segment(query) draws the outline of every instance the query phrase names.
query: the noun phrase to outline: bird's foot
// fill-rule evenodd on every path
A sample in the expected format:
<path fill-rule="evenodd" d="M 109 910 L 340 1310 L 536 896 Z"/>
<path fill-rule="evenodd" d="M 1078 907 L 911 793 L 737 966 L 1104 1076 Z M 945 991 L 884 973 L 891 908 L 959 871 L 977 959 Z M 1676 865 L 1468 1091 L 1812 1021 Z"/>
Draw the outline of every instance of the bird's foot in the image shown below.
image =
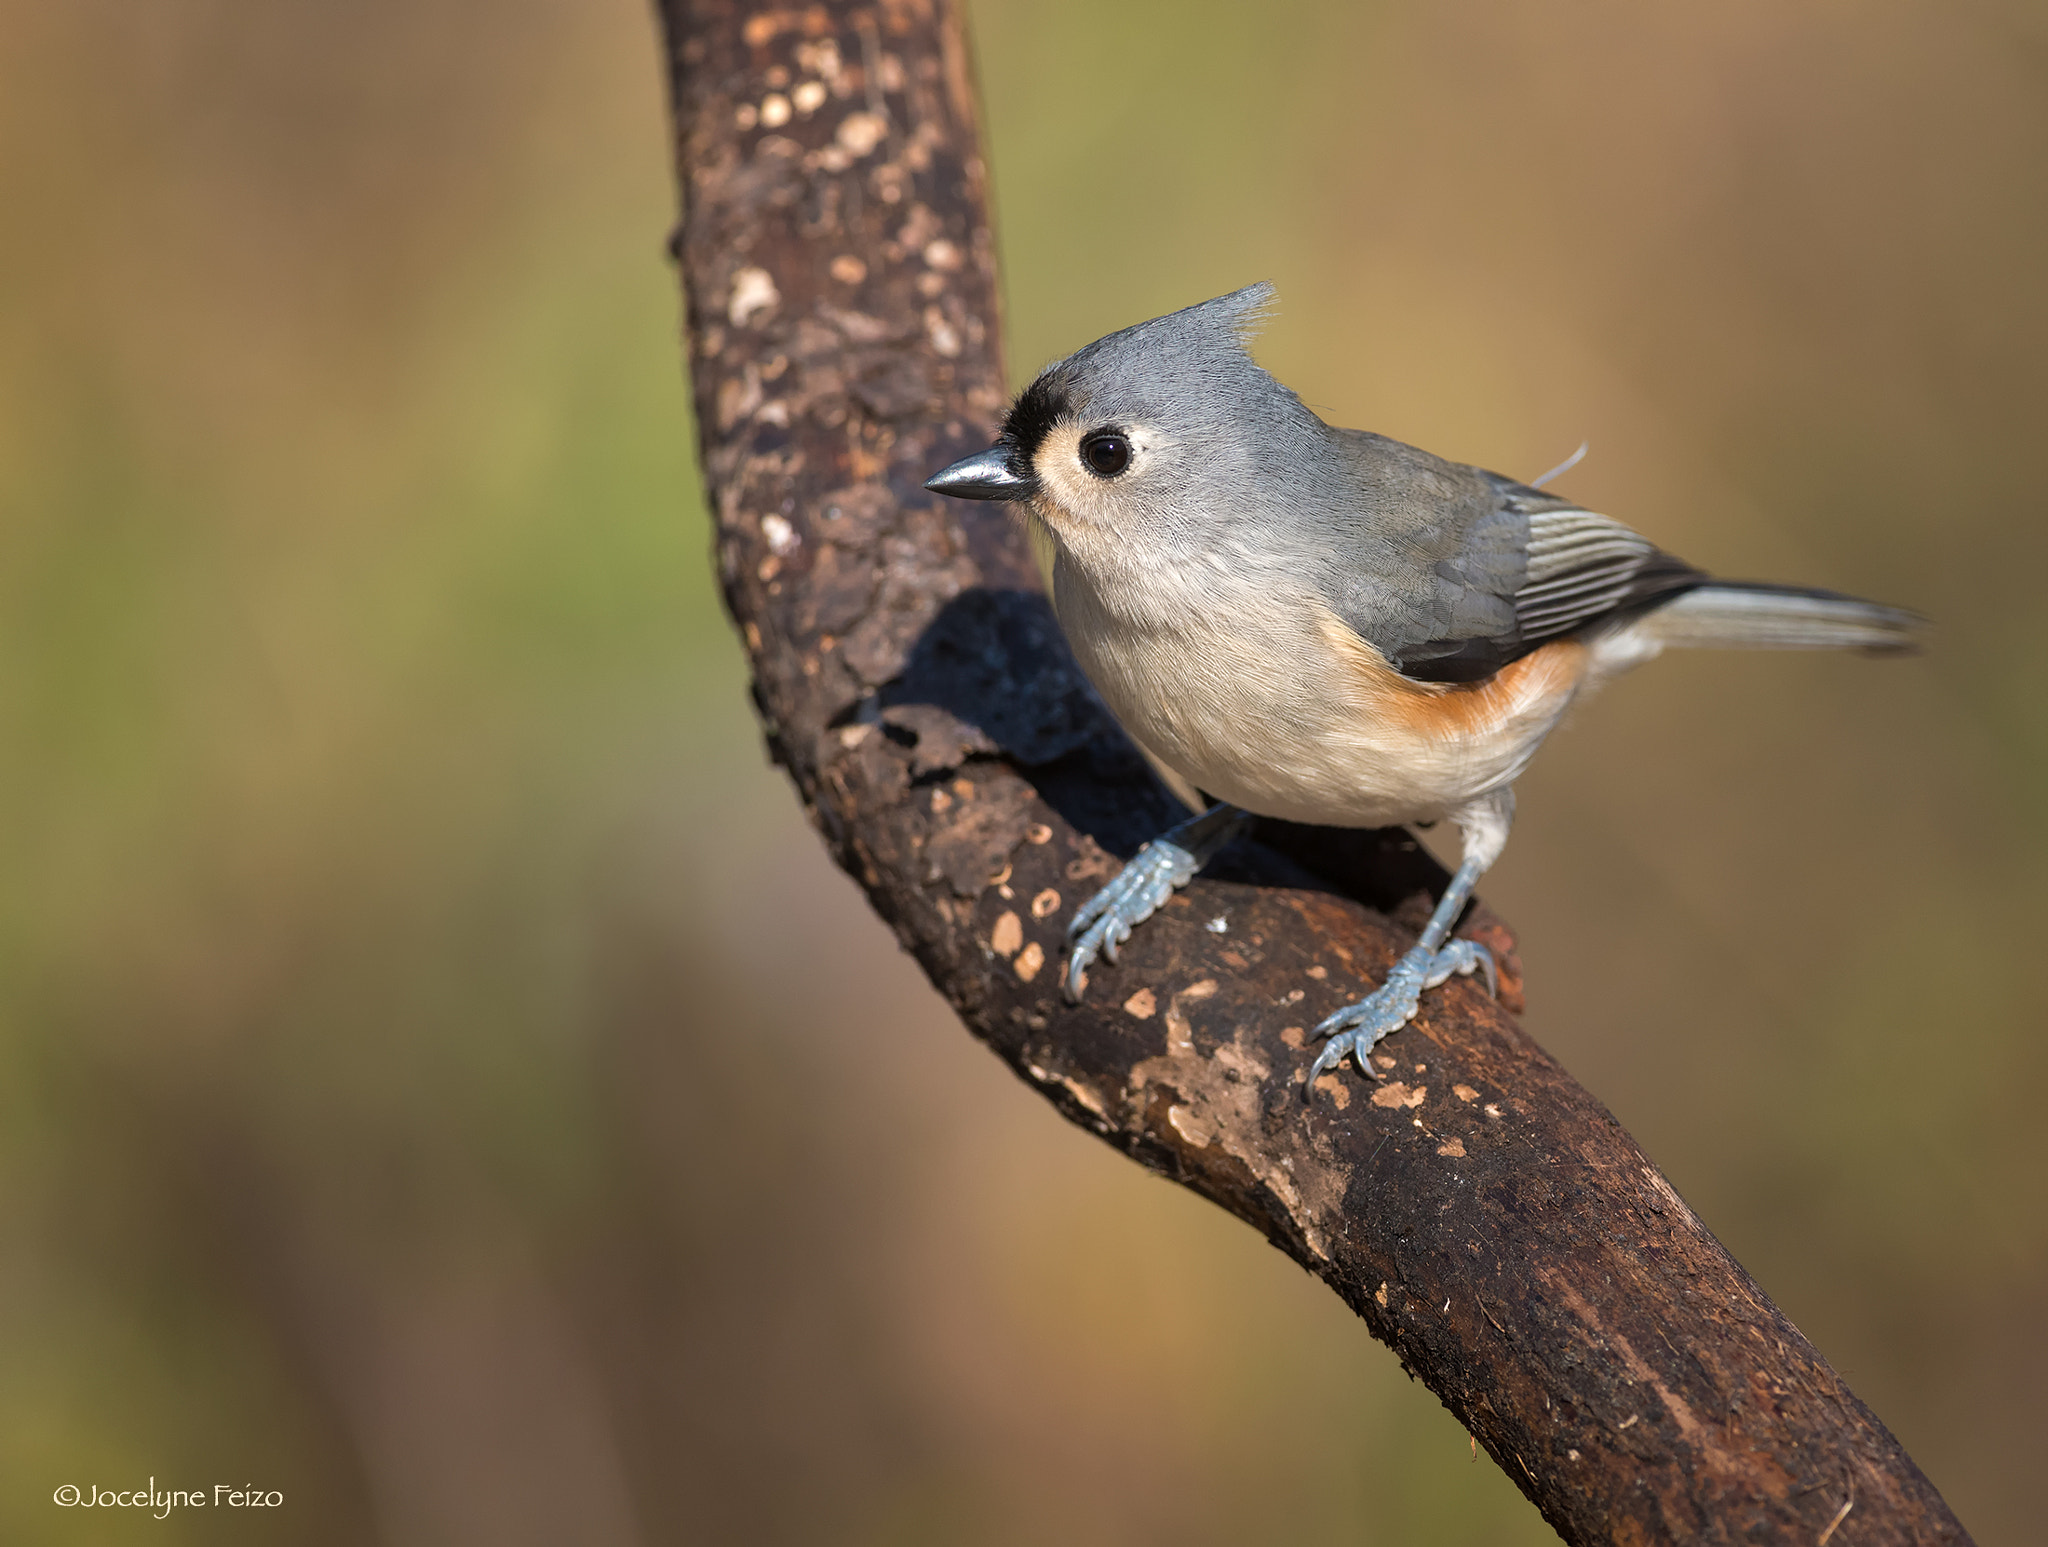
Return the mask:
<path fill-rule="evenodd" d="M 1374 1079 L 1382 1078 L 1368 1056 L 1379 1040 L 1405 1026 L 1418 1012 L 1420 993 L 1455 976 L 1483 972 L 1489 993 L 1497 993 L 1497 972 L 1492 954 L 1486 946 L 1470 940 L 1454 940 L 1437 952 L 1418 946 L 1405 955 L 1390 972 L 1384 984 L 1360 1002 L 1334 1013 L 1317 1026 L 1313 1035 L 1330 1039 L 1309 1071 L 1308 1085 L 1352 1055 L 1362 1071 Z"/>
<path fill-rule="evenodd" d="M 1115 964 L 1118 948 L 1136 925 L 1150 916 L 1231 840 L 1249 828 L 1254 818 L 1229 804 L 1218 804 L 1143 846 L 1110 883 L 1078 910 L 1066 933 L 1071 953 L 1063 984 L 1067 999 L 1078 1002 L 1085 970 L 1099 956 Z"/>
<path fill-rule="evenodd" d="M 1063 985 L 1069 1001 L 1079 1001 L 1081 980 L 1088 966 L 1100 955 L 1114 965 L 1119 946 L 1130 937 L 1133 928 L 1154 913 L 1178 888 L 1185 885 L 1202 865 L 1196 854 L 1165 837 L 1146 843 L 1121 871 L 1077 912 L 1066 932 L 1071 954 Z"/>

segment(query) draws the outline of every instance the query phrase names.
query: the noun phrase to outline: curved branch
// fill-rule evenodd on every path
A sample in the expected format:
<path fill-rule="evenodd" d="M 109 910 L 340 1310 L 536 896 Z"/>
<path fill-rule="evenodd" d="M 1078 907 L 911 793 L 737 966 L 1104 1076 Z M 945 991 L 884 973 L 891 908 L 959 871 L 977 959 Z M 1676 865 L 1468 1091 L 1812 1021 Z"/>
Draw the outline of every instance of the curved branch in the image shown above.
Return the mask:
<path fill-rule="evenodd" d="M 1327 1077 L 1306 1101 L 1304 1027 L 1368 991 L 1403 949 L 1443 872 L 1405 835 L 1264 827 L 1148 922 L 1077 1007 L 1058 997 L 1060 930 L 1075 904 L 1176 813 L 1071 665 L 1021 541 L 1000 509 L 943 502 L 919 487 L 929 471 L 984 445 L 1004 403 L 995 268 L 968 55 L 957 12 L 943 0 L 889 0 L 761 11 L 729 0 L 665 0 L 684 217 L 675 241 L 687 302 L 689 361 L 724 594 L 747 643 L 766 734 L 829 845 L 972 1031 L 1080 1126 L 1245 1219 L 1336 1291 L 1453 1411 L 1568 1541 L 1819 1542 L 1832 1525 L 1857 1544 L 1968 1540 L 1937 1494 L 1887 1432 L 1711 1235 L 1612 1117 L 1470 982 L 1433 994 L 1422 1020 L 1384 1045 L 1385 1084 Z M 1483 912 L 1468 924 L 1509 958 L 1513 941 Z"/>

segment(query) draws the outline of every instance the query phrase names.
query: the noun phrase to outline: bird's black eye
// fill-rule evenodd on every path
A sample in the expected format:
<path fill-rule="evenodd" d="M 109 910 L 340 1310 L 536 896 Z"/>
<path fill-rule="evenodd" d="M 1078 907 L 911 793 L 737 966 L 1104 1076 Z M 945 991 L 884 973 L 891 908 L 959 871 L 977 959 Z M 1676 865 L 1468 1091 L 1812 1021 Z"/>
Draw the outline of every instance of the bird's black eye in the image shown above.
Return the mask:
<path fill-rule="evenodd" d="M 1109 429 L 1092 434 L 1083 441 L 1080 449 L 1083 459 L 1092 472 L 1104 478 L 1112 478 L 1123 472 L 1129 465 L 1131 458 L 1131 447 L 1128 439 L 1121 433 Z"/>

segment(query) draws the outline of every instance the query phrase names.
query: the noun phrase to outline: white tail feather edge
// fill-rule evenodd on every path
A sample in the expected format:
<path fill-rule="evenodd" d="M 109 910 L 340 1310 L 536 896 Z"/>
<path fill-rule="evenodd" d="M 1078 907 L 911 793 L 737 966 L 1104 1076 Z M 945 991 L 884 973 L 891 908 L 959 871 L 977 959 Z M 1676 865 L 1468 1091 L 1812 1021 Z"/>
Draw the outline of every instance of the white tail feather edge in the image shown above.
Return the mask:
<path fill-rule="evenodd" d="M 1656 657 L 1666 648 L 1857 649 L 1888 654 L 1916 649 L 1925 620 L 1910 612 L 1839 594 L 1746 582 L 1708 582 L 1589 640 L 1593 653 L 1591 686 Z"/>
<path fill-rule="evenodd" d="M 1848 596 L 1757 584 L 1708 582 L 1645 614 L 1634 626 L 1649 631 L 1662 645 L 1675 647 L 1842 648 L 1890 651 L 1914 649 L 1925 621 L 1913 613 Z"/>

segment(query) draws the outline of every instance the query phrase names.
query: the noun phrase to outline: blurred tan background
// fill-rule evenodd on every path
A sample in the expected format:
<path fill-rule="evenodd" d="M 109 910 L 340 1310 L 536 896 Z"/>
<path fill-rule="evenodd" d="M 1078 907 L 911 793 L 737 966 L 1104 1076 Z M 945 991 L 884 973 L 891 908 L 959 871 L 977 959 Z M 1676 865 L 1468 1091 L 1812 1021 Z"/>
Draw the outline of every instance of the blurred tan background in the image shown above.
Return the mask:
<path fill-rule="evenodd" d="M 1551 1539 L 1531 1509 L 1331 1297 L 1242 1227 L 1069 1129 L 960 1032 L 820 849 L 761 750 L 708 569 L 663 241 L 674 207 L 653 20 L 635 0 L 390 0 L 339 7 L 273 0 L 0 4 L 0 1504 L 0 1540 L 24 1543 L 1516 1543 Z M 2040 974 L 2048 781 L 2047 525 L 2038 467 L 2048 400 L 2048 12 L 2023 0 L 1808 5 L 1019 3 L 973 4 L 1006 267 L 1013 376 L 1112 328 L 1265 276 L 1282 292 L 1261 356 L 1326 414 L 1526 477 L 1593 442 L 1564 488 L 1708 567 L 1872 593 L 1940 621 L 1924 659 L 1679 657 L 1624 682 L 1556 739 L 1524 782 L 1518 836 L 1486 891 L 1521 930 L 1535 1032 L 1620 1115 L 1709 1222 L 1896 1431 L 1984 1543 L 2031 1540 L 2048 1415 L 2048 1065 Z M 127 1488 L 275 1488 L 283 1508 L 120 1515 L 54 1506 L 58 1484 Z"/>

